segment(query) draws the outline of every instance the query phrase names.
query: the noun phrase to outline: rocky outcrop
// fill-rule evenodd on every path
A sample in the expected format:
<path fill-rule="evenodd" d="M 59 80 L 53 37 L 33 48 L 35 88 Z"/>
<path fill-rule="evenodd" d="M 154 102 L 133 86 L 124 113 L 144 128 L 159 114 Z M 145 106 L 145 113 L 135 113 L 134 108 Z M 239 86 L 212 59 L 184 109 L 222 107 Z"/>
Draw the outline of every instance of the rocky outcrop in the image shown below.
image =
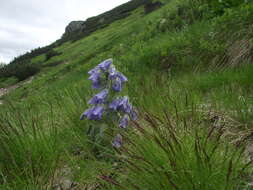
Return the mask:
<path fill-rule="evenodd" d="M 79 32 L 84 29 L 83 28 L 84 21 L 72 21 L 72 23 L 71 21 L 65 29 L 65 35 L 69 35 L 74 32 Z"/>

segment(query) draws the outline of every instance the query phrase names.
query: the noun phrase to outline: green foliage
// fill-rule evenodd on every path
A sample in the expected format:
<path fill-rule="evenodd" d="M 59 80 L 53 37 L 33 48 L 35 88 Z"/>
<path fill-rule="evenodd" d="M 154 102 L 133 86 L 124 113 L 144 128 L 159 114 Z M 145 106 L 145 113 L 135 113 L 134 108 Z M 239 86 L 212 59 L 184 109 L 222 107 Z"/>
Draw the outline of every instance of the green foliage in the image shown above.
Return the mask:
<path fill-rule="evenodd" d="M 115 175 L 116 177 L 112 180 L 108 177 L 103 176 L 103 179 L 117 186 L 115 189 L 126 189 L 130 190 L 135 189 L 160 190 L 175 189 L 188 190 L 199 189 L 203 190 L 216 189 L 229 189 L 229 190 L 241 188 L 244 186 L 242 182 L 241 176 L 245 175 L 247 164 L 243 164 L 243 160 L 242 155 L 243 149 L 237 148 L 232 148 L 229 144 L 222 142 L 222 126 L 217 132 L 209 121 L 198 126 L 198 118 L 203 121 L 202 117 L 192 115 L 197 114 L 196 110 L 189 110 L 186 114 L 178 114 L 175 123 L 172 117 L 167 114 L 160 117 L 156 115 L 145 113 L 145 120 L 140 123 L 135 123 L 134 127 L 136 131 L 131 137 L 125 137 L 129 143 L 122 151 L 119 156 L 119 160 L 121 164 L 122 169 L 127 171 L 122 173 L 120 172 Z M 192 116 L 197 120 L 189 121 Z M 211 127 L 207 128 L 208 124 Z"/>
<path fill-rule="evenodd" d="M 26 107 L 22 106 L 23 107 L 15 106 L 10 104 L 8 111 L 4 109 L 1 110 L 0 125 L 1 130 L 0 135 L 1 148 L 0 153 L 0 171 L 1 175 L 0 180 L 0 184 L 4 185 L 7 180 L 8 182 L 7 186 L 11 189 L 26 189 L 32 185 L 35 189 L 42 189 L 50 184 L 50 177 L 54 174 L 59 155 L 58 136 L 56 126 L 52 126 L 52 123 L 48 121 L 47 128 L 43 128 L 47 118 L 42 119 L 39 114 L 38 109 L 37 111 L 33 104 L 33 110 L 31 113 L 31 107 L 27 105 Z M 53 118 L 49 113 L 48 117 Z M 39 185 L 35 185 L 39 182 Z"/>
<path fill-rule="evenodd" d="M 77 31 L 76 32 L 71 34 L 65 33 L 64 34 L 60 40 L 61 43 L 68 41 L 72 41 L 74 42 L 81 39 L 82 38 L 89 35 L 94 32 L 98 30 L 106 27 L 110 24 L 118 20 L 128 17 L 131 13 L 133 11 L 142 5 L 150 3 L 153 0 L 133 0 L 135 1 L 130 1 L 113 9 L 109 11 L 94 17 L 89 18 L 82 24 L 85 25 L 85 29 Z"/>
<path fill-rule="evenodd" d="M 250 0 L 214 0 L 210 1 L 207 1 L 208 6 L 210 7 L 210 12 L 211 10 L 212 14 L 216 16 L 217 15 L 221 15 L 225 13 L 226 9 L 227 9 L 239 6 L 240 5 L 246 3 L 244 4 L 249 3 Z"/>
<path fill-rule="evenodd" d="M 30 83 L 20 87 L 6 95 L 0 109 L 0 189 L 38 189 L 53 188 L 57 174 L 61 175 L 61 169 L 67 165 L 73 173 L 71 180 L 78 182 L 77 189 L 143 189 L 207 189 L 247 189 L 246 185 L 251 177 L 247 167 L 243 169 L 248 159 L 248 149 L 241 155 L 237 145 L 250 141 L 253 117 L 252 104 L 252 65 L 247 64 L 252 62 L 252 33 L 253 5 L 250 3 L 223 9 L 226 13 L 213 15 L 211 4 L 217 1 L 187 0 L 179 1 L 178 0 L 164 1 L 165 6 L 145 16 L 143 7 L 136 8 L 128 17 L 111 23 L 108 27 L 97 30 L 91 34 L 72 43 L 66 42 L 53 49 L 57 52 L 63 52 L 59 56 L 51 58 L 44 66 L 59 65 L 55 67 L 43 67 L 40 74 Z M 140 120 L 127 129 L 128 135 L 124 135 L 124 148 L 113 152 L 91 140 L 97 136 L 91 131 L 87 134 L 91 123 L 87 121 L 80 121 L 79 118 L 91 93 L 89 83 L 85 81 L 88 71 L 98 63 L 109 57 L 114 57 L 116 67 L 127 75 L 132 85 L 126 85 L 126 90 L 134 104 L 139 110 Z M 43 54 L 32 59 L 30 63 L 37 65 L 46 58 Z M 0 84 L 12 84 L 17 78 L 0 78 Z M 167 19 L 164 28 L 160 28 L 160 23 L 163 18 Z M 105 154 L 100 157 L 94 147 Z M 13 104 L 7 104 L 9 99 Z"/>
<path fill-rule="evenodd" d="M 40 67 L 39 64 L 33 64 L 29 63 L 25 62 L 27 63 L 11 63 L 7 65 L 3 66 L 5 67 L 0 68 L 0 77 L 3 78 L 11 77 L 15 77 L 20 81 L 24 80 L 31 76 L 32 76 L 40 71 Z"/>
<path fill-rule="evenodd" d="M 18 82 L 18 79 L 15 77 L 10 77 L 6 78 L 0 78 L 0 88 L 4 88 L 12 85 Z"/>
<path fill-rule="evenodd" d="M 45 62 L 46 61 L 47 61 L 51 58 L 55 56 L 61 55 L 62 54 L 58 52 L 52 49 L 53 50 L 48 51 L 46 54 Z"/>

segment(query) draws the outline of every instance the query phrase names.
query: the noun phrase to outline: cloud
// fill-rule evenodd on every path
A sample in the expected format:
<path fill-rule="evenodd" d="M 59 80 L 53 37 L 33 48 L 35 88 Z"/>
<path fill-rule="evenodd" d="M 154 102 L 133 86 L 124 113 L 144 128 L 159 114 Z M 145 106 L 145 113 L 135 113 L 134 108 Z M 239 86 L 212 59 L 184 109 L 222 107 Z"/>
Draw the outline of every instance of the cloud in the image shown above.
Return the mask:
<path fill-rule="evenodd" d="M 113 8 L 128 1 L 128 0 L 77 0 L 26 0 L 1 0 L 0 3 L 0 62 L 8 62 L 17 56 L 35 48 L 44 46 L 49 44 L 60 38 L 63 33 L 68 23 L 74 20 L 85 20 L 89 17 L 97 15 Z"/>

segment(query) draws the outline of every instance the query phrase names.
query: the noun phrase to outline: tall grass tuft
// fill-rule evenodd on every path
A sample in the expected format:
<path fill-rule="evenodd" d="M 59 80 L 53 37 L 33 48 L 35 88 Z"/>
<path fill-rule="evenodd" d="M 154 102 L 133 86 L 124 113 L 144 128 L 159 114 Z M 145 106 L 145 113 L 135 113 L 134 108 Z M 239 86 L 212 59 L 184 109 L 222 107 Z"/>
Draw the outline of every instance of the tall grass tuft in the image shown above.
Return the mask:
<path fill-rule="evenodd" d="M 115 185 L 115 189 L 140 190 L 140 189 L 151 190 L 166 190 L 170 189 L 181 190 L 200 190 L 220 189 L 225 190 L 238 189 L 243 187 L 243 176 L 245 176 L 246 168 L 252 162 L 246 163 L 243 159 L 243 147 L 234 147 L 223 140 L 223 126 L 213 126 L 211 121 L 206 121 L 202 118 L 196 121 L 197 116 L 193 110 L 192 113 L 183 115 L 177 114 L 177 122 L 174 122 L 172 117 L 165 110 L 163 116 L 157 116 L 150 113 L 145 113 L 142 121 L 133 123 L 134 129 L 130 137 L 124 137 L 128 142 L 119 154 L 119 160 L 120 166 L 117 172 L 110 176 L 102 176 L 102 178 L 109 183 Z"/>
<path fill-rule="evenodd" d="M 0 188 L 9 189 L 46 189 L 51 185 L 60 153 L 58 143 L 59 142 L 58 133 L 53 119 L 53 113 L 49 114 L 47 118 L 44 114 L 43 118 L 39 111 L 28 106 L 22 107 L 14 106 L 10 103 L 8 110 L 1 112 L 0 121 L 0 142 L 1 146 L 0 153 Z"/>

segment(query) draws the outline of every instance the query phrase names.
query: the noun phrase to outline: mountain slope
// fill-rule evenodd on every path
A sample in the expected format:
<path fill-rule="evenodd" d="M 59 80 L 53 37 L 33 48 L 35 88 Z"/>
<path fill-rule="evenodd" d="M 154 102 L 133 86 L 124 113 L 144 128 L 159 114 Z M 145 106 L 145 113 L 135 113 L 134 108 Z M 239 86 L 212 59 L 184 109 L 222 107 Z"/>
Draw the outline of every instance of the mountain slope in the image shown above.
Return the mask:
<path fill-rule="evenodd" d="M 252 95 L 253 89 L 252 38 L 253 3 L 232 4 L 229 0 L 226 5 L 220 4 L 213 4 L 208 1 L 171 0 L 163 2 L 165 6 L 147 15 L 143 6 L 136 9 L 128 16 L 90 34 L 74 42 L 66 42 L 54 48 L 56 55 L 47 60 L 45 54 L 32 58 L 32 64 L 42 64 L 41 71 L 35 75 L 32 82 L 16 89 L 3 97 L 0 113 L 1 141 L 0 157 L 1 189 L 49 189 L 53 187 L 59 188 L 70 181 L 70 189 L 145 189 L 149 190 L 174 189 L 186 190 L 193 189 L 249 189 L 252 167 L 248 160 L 252 156 L 251 137 L 253 113 L 252 107 L 253 103 Z M 84 110 L 89 107 L 86 103 L 95 92 L 91 87 L 87 72 L 102 61 L 113 57 L 115 67 L 128 77 L 128 82 L 121 93 L 123 95 L 127 94 L 138 111 L 138 122 L 131 122 L 131 127 L 122 133 L 124 144 L 123 149 L 115 150 L 111 148 L 111 143 L 103 144 L 103 133 L 90 133 L 90 127 L 96 123 L 86 120 L 80 122 L 79 117 Z M 113 129 L 108 132 L 110 141 L 114 134 L 118 130 L 117 126 L 109 126 Z"/>

